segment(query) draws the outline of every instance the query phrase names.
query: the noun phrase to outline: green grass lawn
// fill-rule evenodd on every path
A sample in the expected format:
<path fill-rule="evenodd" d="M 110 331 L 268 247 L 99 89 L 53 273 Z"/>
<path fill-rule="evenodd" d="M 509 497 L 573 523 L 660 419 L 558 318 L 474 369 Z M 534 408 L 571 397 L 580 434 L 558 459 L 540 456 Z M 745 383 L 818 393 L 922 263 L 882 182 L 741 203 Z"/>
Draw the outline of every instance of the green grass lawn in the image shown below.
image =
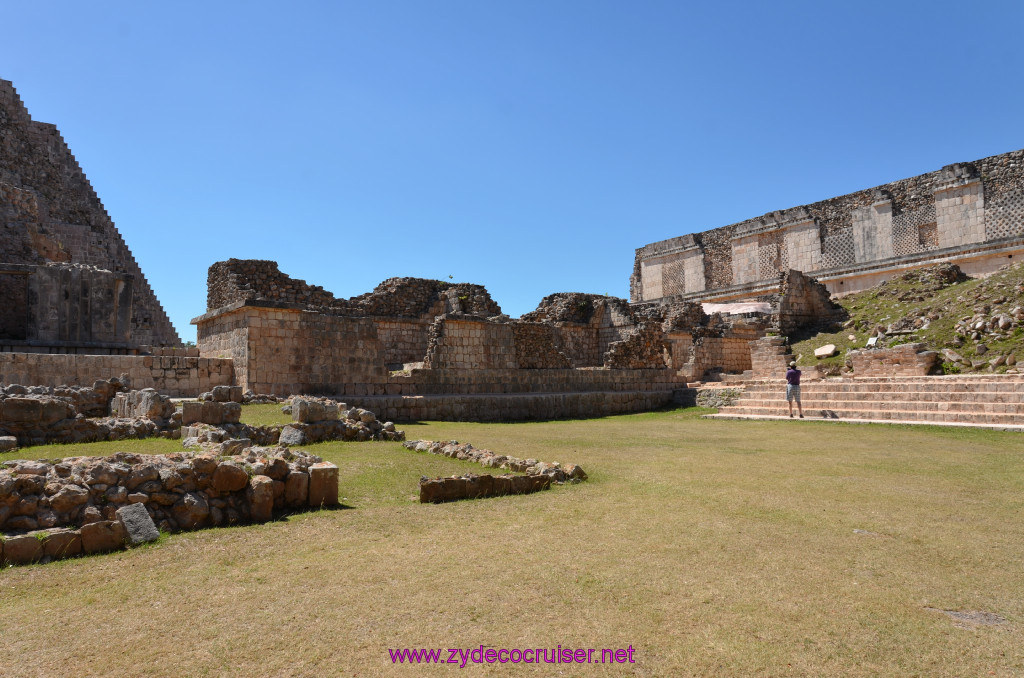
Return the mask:
<path fill-rule="evenodd" d="M 636 665 L 489 664 L 470 669 L 475 675 L 806 676 L 1007 676 L 1024 674 L 1024 438 L 1020 434 L 925 427 L 857 426 L 824 422 L 705 421 L 692 409 L 576 421 L 508 424 L 426 423 L 405 426 L 408 438 L 455 439 L 511 455 L 582 464 L 591 480 L 532 495 L 434 505 L 413 502 L 419 476 L 481 469 L 474 465 L 407 451 L 396 443 L 325 443 L 308 448 L 341 466 L 341 495 L 352 510 L 311 512 L 263 525 L 173 535 L 152 548 L 0 571 L 0 638 L 5 639 L 1 675 L 98 675 L 411 676 L 469 674 L 452 666 L 392 666 L 387 648 L 635 647 Z M 941 610 L 994 613 L 1006 622 L 987 626 L 958 622 Z"/>

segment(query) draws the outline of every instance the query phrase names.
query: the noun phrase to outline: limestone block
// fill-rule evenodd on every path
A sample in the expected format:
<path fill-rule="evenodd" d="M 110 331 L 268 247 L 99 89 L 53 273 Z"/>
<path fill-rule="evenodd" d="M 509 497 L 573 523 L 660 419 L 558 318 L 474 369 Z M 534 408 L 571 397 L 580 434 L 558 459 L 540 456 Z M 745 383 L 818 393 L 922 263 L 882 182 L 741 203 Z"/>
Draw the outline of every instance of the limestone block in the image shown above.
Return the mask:
<path fill-rule="evenodd" d="M 304 431 L 302 429 L 287 425 L 282 428 L 279 439 L 279 444 L 286 446 L 295 446 L 305 444 L 306 438 Z"/>
<path fill-rule="evenodd" d="M 8 563 L 16 565 L 28 564 L 39 560 L 43 555 L 43 543 L 33 534 L 3 538 L 3 558 Z"/>
<path fill-rule="evenodd" d="M 248 497 L 250 505 L 250 517 L 255 522 L 265 522 L 271 520 L 274 500 L 274 481 L 269 477 L 262 475 L 256 475 L 248 482 Z"/>
<path fill-rule="evenodd" d="M 312 465 L 309 469 L 309 506 L 313 507 L 330 506 L 338 506 L 338 479 L 339 473 L 338 468 L 335 464 L 328 462 L 321 462 Z"/>
<path fill-rule="evenodd" d="M 182 425 L 187 426 L 196 423 L 200 423 L 202 420 L 203 402 L 187 401 L 182 403 Z"/>
<path fill-rule="evenodd" d="M 307 505 L 308 501 L 309 479 L 309 474 L 301 471 L 294 471 L 289 473 L 285 481 L 285 503 L 289 506 L 294 507 Z"/>
<path fill-rule="evenodd" d="M 240 421 L 241 409 L 241 404 L 237 402 L 226 402 L 221 404 L 222 418 L 222 423 L 237 423 Z"/>
<path fill-rule="evenodd" d="M 43 541 L 43 545 L 44 555 L 57 559 L 72 557 L 82 553 L 82 541 L 80 532 L 76 530 L 71 530 L 63 529 L 50 532 Z"/>
<path fill-rule="evenodd" d="M 82 546 L 85 553 L 89 554 L 116 550 L 123 547 L 127 536 L 124 525 L 119 521 L 100 520 L 82 525 L 81 532 Z"/>
<path fill-rule="evenodd" d="M 0 453 L 5 452 L 14 451 L 17 447 L 17 438 L 13 436 L 0 436 Z"/>
<path fill-rule="evenodd" d="M 838 353 L 837 347 L 833 344 L 827 344 L 815 349 L 814 354 L 816 358 L 821 359 L 831 357 Z"/>
<path fill-rule="evenodd" d="M 201 422 L 214 425 L 219 425 L 223 423 L 224 412 L 222 404 L 211 401 L 205 401 L 201 403 L 202 408 L 201 415 Z"/>
<path fill-rule="evenodd" d="M 116 515 L 124 527 L 128 541 L 134 545 L 159 540 L 159 532 L 151 517 L 143 504 L 130 504 L 116 509 Z"/>
<path fill-rule="evenodd" d="M 249 482 L 249 477 L 247 472 L 232 462 L 223 462 L 218 465 L 213 475 L 212 481 L 214 489 L 219 492 L 234 492 L 243 489 Z"/>
<path fill-rule="evenodd" d="M 16 424 L 30 424 L 38 422 L 42 415 L 42 406 L 39 400 L 27 398 L 19 398 L 15 397 L 0 401 L 0 405 L 2 405 L 2 415 L 0 415 L 0 421 L 4 421 Z"/>

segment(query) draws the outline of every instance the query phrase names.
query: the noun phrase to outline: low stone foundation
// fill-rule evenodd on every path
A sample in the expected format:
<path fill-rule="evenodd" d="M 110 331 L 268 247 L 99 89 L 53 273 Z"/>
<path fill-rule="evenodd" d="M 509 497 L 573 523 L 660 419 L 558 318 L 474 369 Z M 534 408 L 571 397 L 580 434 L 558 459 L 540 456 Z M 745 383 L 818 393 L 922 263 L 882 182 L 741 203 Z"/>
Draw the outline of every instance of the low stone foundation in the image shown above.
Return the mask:
<path fill-rule="evenodd" d="M 909 343 L 889 348 L 856 350 L 848 352 L 847 361 L 852 368 L 855 377 L 890 377 L 923 376 L 935 373 L 941 356 L 935 351 L 926 350 L 925 343 Z"/>
<path fill-rule="evenodd" d="M 194 397 L 219 385 L 231 385 L 233 381 L 233 362 L 229 359 L 189 357 L 180 355 L 155 356 L 151 355 L 84 355 L 0 352 L 0 383 L 13 384 L 31 384 L 55 387 L 64 385 L 75 386 L 88 386 L 111 375 L 126 375 L 134 389 L 154 388 L 171 397 Z"/>
<path fill-rule="evenodd" d="M 97 382 L 98 389 L 48 389 L 44 387 L 25 388 L 16 385 L 0 391 L 0 437 L 14 437 L 21 446 L 55 443 L 74 443 L 149 437 L 159 435 L 174 437 L 180 424 L 169 398 L 151 389 L 112 393 L 116 379 L 109 382 Z M 113 417 L 85 417 L 76 408 L 75 403 L 80 401 L 89 413 L 102 409 L 104 399 Z M 11 396 L 7 392 L 25 393 Z"/>
<path fill-rule="evenodd" d="M 527 494 L 547 489 L 552 485 L 550 477 L 542 475 L 526 475 L 518 476 L 507 474 L 499 476 L 467 474 L 448 478 L 421 479 L 419 487 L 419 503 L 437 503 L 460 500 L 500 496 L 515 494 Z"/>
<path fill-rule="evenodd" d="M 431 453 L 458 459 L 474 461 L 486 467 L 507 469 L 527 473 L 520 476 L 506 474 L 498 476 L 469 474 L 435 479 L 421 478 L 419 498 L 421 503 L 436 503 L 458 500 L 531 493 L 549 488 L 552 483 L 577 483 L 587 479 L 587 475 L 580 466 L 573 464 L 563 467 L 557 462 L 546 463 L 533 459 L 520 459 L 505 455 L 500 455 L 485 449 L 474 448 L 471 444 L 460 444 L 456 441 L 442 442 L 419 440 L 403 443 L 404 447 L 414 451 Z"/>
<path fill-rule="evenodd" d="M 338 505 L 338 468 L 315 456 L 285 449 L 250 448 L 242 454 L 228 457 L 199 454 L 143 455 L 119 453 L 109 457 L 79 457 L 50 461 L 7 461 L 0 472 L 0 532 L 0 562 L 16 564 L 122 548 L 128 535 L 121 522 L 117 509 L 133 504 L 142 504 L 156 525 L 167 532 L 271 520 L 274 511 L 296 510 Z"/>
<path fill-rule="evenodd" d="M 407 422 L 421 420 L 474 421 L 488 422 L 585 418 L 654 410 L 673 404 L 673 390 L 658 391 L 599 391 L 564 393 L 541 393 L 486 395 L 467 395 L 461 394 L 409 396 L 353 396 L 349 399 L 389 420 Z"/>

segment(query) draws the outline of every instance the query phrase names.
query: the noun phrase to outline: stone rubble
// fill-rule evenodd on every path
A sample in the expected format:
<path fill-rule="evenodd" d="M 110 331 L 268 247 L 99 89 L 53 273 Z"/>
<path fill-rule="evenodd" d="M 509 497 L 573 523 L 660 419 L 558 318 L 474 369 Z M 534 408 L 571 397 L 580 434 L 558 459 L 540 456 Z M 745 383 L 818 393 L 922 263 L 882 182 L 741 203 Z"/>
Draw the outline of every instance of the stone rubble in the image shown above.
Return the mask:
<path fill-rule="evenodd" d="M 338 468 L 300 450 L 248 446 L 230 455 L 203 452 L 156 455 L 118 453 L 110 457 L 75 457 L 53 460 L 11 460 L 0 465 L 0 532 L 3 545 L 0 561 L 15 564 L 122 548 L 126 541 L 137 543 L 153 539 L 155 529 L 171 532 L 270 520 L 274 512 L 337 505 Z"/>

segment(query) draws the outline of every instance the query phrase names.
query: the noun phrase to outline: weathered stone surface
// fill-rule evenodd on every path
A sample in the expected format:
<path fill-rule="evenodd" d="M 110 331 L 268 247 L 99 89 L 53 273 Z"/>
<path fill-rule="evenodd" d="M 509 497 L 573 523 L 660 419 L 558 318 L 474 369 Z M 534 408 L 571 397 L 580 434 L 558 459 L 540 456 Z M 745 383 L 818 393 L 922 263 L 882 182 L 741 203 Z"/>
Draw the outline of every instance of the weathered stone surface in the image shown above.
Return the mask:
<path fill-rule="evenodd" d="M 0 452 L 9 452 L 16 449 L 18 446 L 17 442 L 17 438 L 13 436 L 0 436 Z"/>
<path fill-rule="evenodd" d="M 813 350 L 816 358 L 821 359 L 831 357 L 838 354 L 838 348 L 833 344 L 827 344 Z"/>
<path fill-rule="evenodd" d="M 1 403 L 3 421 L 9 422 L 13 424 L 36 424 L 41 420 L 42 414 L 42 404 L 40 400 L 29 398 L 16 398 L 8 398 Z"/>
<path fill-rule="evenodd" d="M 123 548 L 126 538 L 125 528 L 120 521 L 102 520 L 86 524 L 81 527 L 82 550 L 88 554 L 111 551 Z"/>
<path fill-rule="evenodd" d="M 83 549 L 81 535 L 79 531 L 75 530 L 59 529 L 50 532 L 43 541 L 44 555 L 48 556 L 54 559 L 59 559 L 71 557 L 81 554 Z"/>
<path fill-rule="evenodd" d="M 60 491 L 50 497 L 50 505 L 54 510 L 62 513 L 67 512 L 76 507 L 86 503 L 89 498 L 89 490 L 83 487 L 69 484 L 62 487 Z"/>
<path fill-rule="evenodd" d="M 310 478 L 309 483 L 309 507 L 334 506 L 338 505 L 338 467 L 331 462 L 322 462 L 311 465 L 309 469 Z"/>
<path fill-rule="evenodd" d="M 36 562 L 44 555 L 42 541 L 33 534 L 25 535 L 9 536 L 4 538 L 3 557 L 9 564 L 20 565 Z"/>
<path fill-rule="evenodd" d="M 159 531 L 143 504 L 131 504 L 117 509 L 116 515 L 123 525 L 129 542 L 134 545 L 159 540 Z"/>
<path fill-rule="evenodd" d="M 250 517 L 255 522 L 265 522 L 271 520 L 274 500 L 273 480 L 267 476 L 256 475 L 249 482 L 248 494 L 250 505 Z"/>
<path fill-rule="evenodd" d="M 289 474 L 285 482 L 285 502 L 287 506 L 292 507 L 306 506 L 308 503 L 309 473 L 294 471 Z"/>
<path fill-rule="evenodd" d="M 180 528 L 184 530 L 194 529 L 204 523 L 209 516 L 210 511 L 208 502 L 202 494 L 191 492 L 185 494 L 179 502 L 172 507 L 173 517 Z"/>
<path fill-rule="evenodd" d="M 213 488 L 219 492 L 233 492 L 243 489 L 249 483 L 249 475 L 245 470 L 230 462 L 223 462 L 217 466 L 216 470 L 213 475 Z"/>
<path fill-rule="evenodd" d="M 281 431 L 279 441 L 280 445 L 297 446 L 302 445 L 306 443 L 306 439 L 305 434 L 302 430 L 292 426 L 284 426 Z"/>
<path fill-rule="evenodd" d="M 193 401 L 186 401 L 182 403 L 182 425 L 185 426 L 197 423 L 202 422 L 203 406 L 203 402 Z"/>
<path fill-rule="evenodd" d="M 222 416 L 224 424 L 239 423 L 241 412 L 241 404 L 236 402 L 227 402 L 222 404 Z"/>

